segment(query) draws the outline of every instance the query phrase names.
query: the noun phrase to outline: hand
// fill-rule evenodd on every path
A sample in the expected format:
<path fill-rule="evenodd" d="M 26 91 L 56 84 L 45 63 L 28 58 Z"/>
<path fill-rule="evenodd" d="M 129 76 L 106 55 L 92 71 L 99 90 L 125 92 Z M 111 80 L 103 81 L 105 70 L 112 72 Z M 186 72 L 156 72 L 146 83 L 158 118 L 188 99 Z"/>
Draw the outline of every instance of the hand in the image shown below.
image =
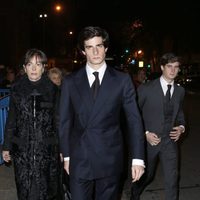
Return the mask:
<path fill-rule="evenodd" d="M 146 138 L 148 142 L 149 143 L 153 146 L 157 145 L 161 142 L 161 138 L 160 138 L 155 134 L 156 133 L 150 132 L 146 134 Z"/>
<path fill-rule="evenodd" d="M 64 161 L 64 168 L 68 175 L 69 175 L 69 162 L 71 161 Z"/>
<path fill-rule="evenodd" d="M 144 167 L 139 165 L 133 165 L 132 168 L 132 182 L 134 182 L 138 181 L 143 174 L 144 172 Z"/>
<path fill-rule="evenodd" d="M 10 152 L 8 151 L 3 151 L 2 153 L 3 159 L 6 163 L 7 161 L 7 163 L 11 161 L 11 159 Z"/>
<path fill-rule="evenodd" d="M 175 141 L 175 142 L 179 140 L 180 137 L 183 132 L 184 131 L 182 127 L 178 126 L 175 127 L 174 126 L 172 131 L 170 131 L 170 138 Z"/>

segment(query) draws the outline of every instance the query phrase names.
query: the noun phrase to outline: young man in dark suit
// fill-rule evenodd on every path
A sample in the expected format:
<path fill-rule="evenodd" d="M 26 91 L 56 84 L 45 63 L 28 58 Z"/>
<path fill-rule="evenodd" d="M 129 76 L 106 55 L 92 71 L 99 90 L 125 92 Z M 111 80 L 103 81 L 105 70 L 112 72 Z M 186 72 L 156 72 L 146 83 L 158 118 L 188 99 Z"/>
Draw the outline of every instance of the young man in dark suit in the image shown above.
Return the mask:
<path fill-rule="evenodd" d="M 118 71 L 108 66 L 105 61 L 106 53 L 108 48 L 109 38 L 108 34 L 104 29 L 97 27 L 86 27 L 81 32 L 79 36 L 79 47 L 86 58 L 86 64 L 80 70 L 69 75 L 63 80 L 61 92 L 60 111 L 60 129 L 59 131 L 61 152 L 64 157 L 64 168 L 70 176 L 70 185 L 73 200 L 89 200 L 93 199 L 100 200 L 117 200 L 119 192 L 120 178 L 123 168 L 123 136 L 120 125 L 122 110 L 126 116 L 127 130 L 132 156 L 132 175 L 133 181 L 138 181 L 144 172 L 144 136 L 141 118 L 135 100 L 135 91 L 131 79 L 128 74 Z"/>
<path fill-rule="evenodd" d="M 178 155 L 177 142 L 182 134 L 185 130 L 185 124 L 183 111 L 182 107 L 185 93 L 184 88 L 174 83 L 174 81 L 180 69 L 180 58 L 172 53 L 166 53 L 161 58 L 161 67 L 162 73 L 161 77 L 138 87 L 138 102 L 143 118 L 146 134 L 147 148 L 146 146 L 147 154 L 147 166 L 146 171 L 141 180 L 136 183 L 133 183 L 132 188 L 132 195 L 131 200 L 140 200 L 140 194 L 153 178 L 158 158 L 160 159 L 164 175 L 165 195 L 166 200 L 178 200 Z"/>

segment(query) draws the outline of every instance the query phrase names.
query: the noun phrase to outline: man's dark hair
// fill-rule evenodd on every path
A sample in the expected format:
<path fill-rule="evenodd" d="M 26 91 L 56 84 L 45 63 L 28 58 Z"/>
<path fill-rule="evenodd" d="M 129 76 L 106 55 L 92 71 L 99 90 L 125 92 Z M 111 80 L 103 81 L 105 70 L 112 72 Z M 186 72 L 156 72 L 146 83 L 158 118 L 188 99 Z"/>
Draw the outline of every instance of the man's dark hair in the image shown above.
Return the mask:
<path fill-rule="evenodd" d="M 47 58 L 44 52 L 40 50 L 36 49 L 30 49 L 26 52 L 25 56 L 24 61 L 25 66 L 29 61 L 30 63 L 30 59 L 34 57 L 35 55 L 37 59 L 38 58 L 39 58 L 41 63 L 44 65 L 45 64 L 47 64 Z"/>
<path fill-rule="evenodd" d="M 160 60 L 160 65 L 164 65 L 163 66 L 167 64 L 167 63 L 171 63 L 178 62 L 181 64 L 181 57 L 178 56 L 173 53 L 167 53 L 163 55 Z"/>
<path fill-rule="evenodd" d="M 83 51 L 84 51 L 85 47 L 84 49 L 84 42 L 94 37 L 102 37 L 103 41 L 103 44 L 105 48 L 107 48 L 109 44 L 109 36 L 106 30 L 103 29 L 99 27 L 87 26 L 89 27 L 85 27 L 80 33 L 78 37 L 78 48 Z"/>

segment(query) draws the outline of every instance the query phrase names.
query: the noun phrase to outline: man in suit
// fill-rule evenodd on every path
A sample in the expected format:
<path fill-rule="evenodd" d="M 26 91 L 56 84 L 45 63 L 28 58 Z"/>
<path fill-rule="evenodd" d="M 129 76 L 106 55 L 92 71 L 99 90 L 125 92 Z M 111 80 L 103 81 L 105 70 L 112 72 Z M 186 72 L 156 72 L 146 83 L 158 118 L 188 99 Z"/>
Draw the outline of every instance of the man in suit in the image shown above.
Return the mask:
<path fill-rule="evenodd" d="M 146 146 L 147 154 L 147 164 L 146 172 L 140 181 L 132 184 L 132 195 L 131 200 L 138 200 L 141 193 L 153 178 L 158 158 L 160 159 L 164 175 L 165 192 L 166 200 L 178 200 L 178 155 L 177 142 L 182 134 L 185 130 L 184 125 L 185 124 L 183 111 L 182 107 L 185 93 L 184 88 L 174 83 L 174 81 L 180 69 L 180 57 L 179 57 L 172 53 L 166 53 L 161 58 L 161 67 L 162 73 L 161 77 L 138 87 L 138 101 L 141 111 L 144 123 L 146 134 L 147 148 Z"/>
<path fill-rule="evenodd" d="M 86 58 L 86 65 L 79 70 L 69 75 L 63 80 L 61 92 L 60 111 L 60 126 L 59 131 L 61 152 L 64 157 L 64 168 L 70 176 L 70 186 L 73 200 L 89 200 L 93 199 L 100 200 L 113 200 L 118 199 L 120 180 L 120 176 L 123 170 L 123 136 L 120 125 L 122 111 L 126 117 L 127 130 L 127 134 L 129 138 L 130 150 L 132 154 L 132 175 L 133 181 L 138 181 L 144 172 L 144 137 L 142 121 L 135 100 L 135 91 L 131 79 L 128 74 L 116 70 L 108 66 L 105 61 L 106 53 L 108 48 L 109 38 L 108 33 L 103 29 L 99 27 L 86 27 L 80 33 L 78 40 L 80 49 Z"/>

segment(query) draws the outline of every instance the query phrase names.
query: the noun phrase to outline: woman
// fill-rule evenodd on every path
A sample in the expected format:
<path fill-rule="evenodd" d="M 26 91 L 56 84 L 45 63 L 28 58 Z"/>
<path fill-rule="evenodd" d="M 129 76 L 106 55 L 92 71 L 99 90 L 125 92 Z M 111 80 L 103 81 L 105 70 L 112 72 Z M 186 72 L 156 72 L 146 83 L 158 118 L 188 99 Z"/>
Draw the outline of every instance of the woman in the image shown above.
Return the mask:
<path fill-rule="evenodd" d="M 5 139 L 3 149 L 3 158 L 5 162 L 11 162 L 11 156 L 14 164 L 15 177 L 18 197 L 19 200 L 55 200 L 59 199 L 59 170 L 60 168 L 56 122 L 57 88 L 44 73 L 45 64 L 48 62 L 46 56 L 42 51 L 35 49 L 30 49 L 25 56 L 24 69 L 26 74 L 23 76 L 12 85 L 11 91 L 9 112 L 5 130 Z"/>

